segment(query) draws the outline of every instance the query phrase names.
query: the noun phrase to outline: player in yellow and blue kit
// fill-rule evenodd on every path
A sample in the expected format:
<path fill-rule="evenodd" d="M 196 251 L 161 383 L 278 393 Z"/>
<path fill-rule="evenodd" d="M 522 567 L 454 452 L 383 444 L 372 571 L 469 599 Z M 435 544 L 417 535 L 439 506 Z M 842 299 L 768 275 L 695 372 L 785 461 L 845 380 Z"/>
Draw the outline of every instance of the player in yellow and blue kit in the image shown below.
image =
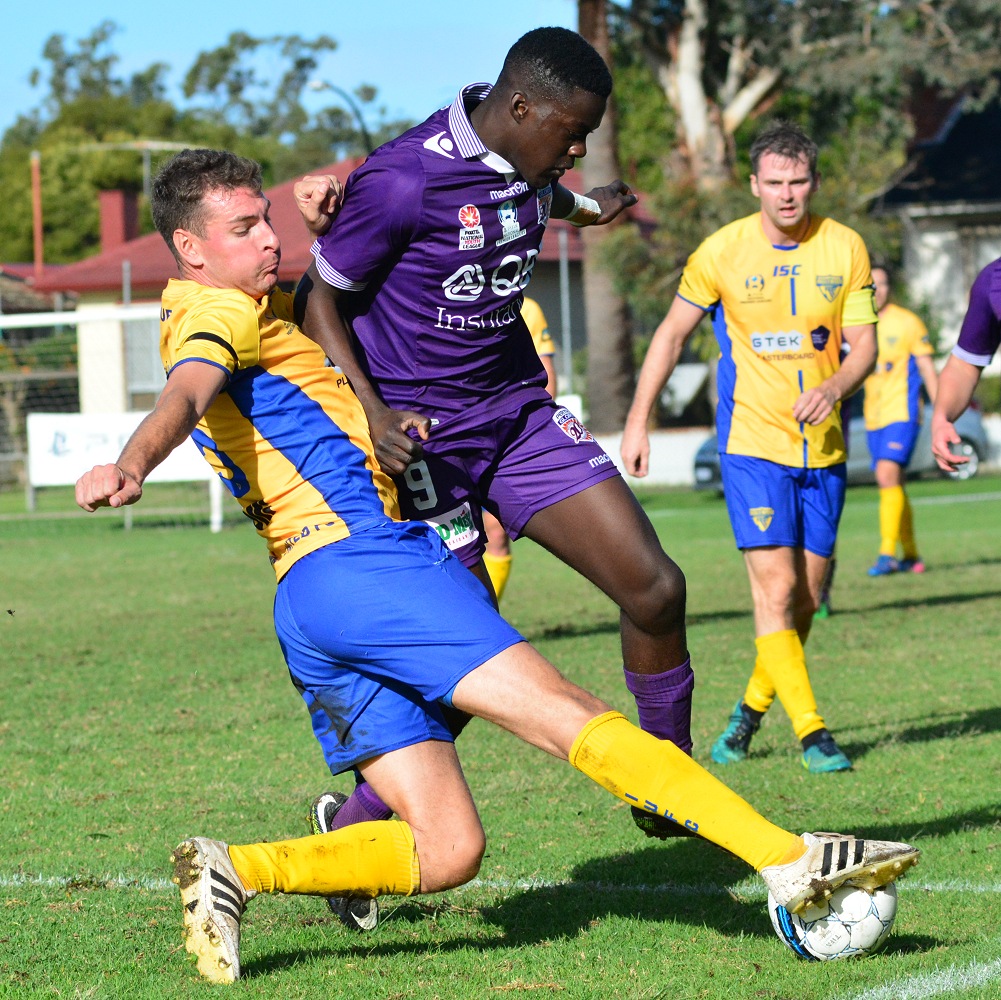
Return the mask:
<path fill-rule="evenodd" d="M 933 404 L 937 390 L 938 376 L 932 359 L 933 351 L 925 325 L 916 314 L 889 301 L 891 279 L 888 267 L 880 265 L 872 269 L 878 318 L 878 356 L 875 370 L 865 381 L 864 415 L 869 449 L 880 497 L 880 549 L 876 562 L 868 570 L 869 576 L 881 576 L 900 571 L 922 573 L 926 569 L 919 555 L 913 528 L 913 516 L 904 485 L 906 470 L 921 428 L 921 387 L 923 383 Z M 898 542 L 902 548 L 902 559 L 897 559 Z"/>
<path fill-rule="evenodd" d="M 77 481 L 76 502 L 87 511 L 137 502 L 148 473 L 192 432 L 266 542 L 278 578 L 273 619 L 290 674 L 309 709 L 315 733 L 334 774 L 355 766 L 400 819 L 355 823 L 337 831 L 292 840 L 235 845 L 203 837 L 187 838 L 171 854 L 182 904 L 185 944 L 205 978 L 220 983 L 239 979 L 241 919 L 255 894 L 280 892 L 342 897 L 439 891 L 466 882 L 476 874 L 485 848 L 485 836 L 441 711 L 444 706 L 486 718 L 574 766 L 621 799 L 723 846 L 758 870 L 778 903 L 795 912 L 848 881 L 874 887 L 890 882 L 917 860 L 918 852 L 907 845 L 826 834 L 797 836 L 770 823 L 674 745 L 644 733 L 592 695 L 567 681 L 497 614 L 483 585 L 446 549 L 435 529 L 423 522 L 398 522 L 394 489 L 376 461 L 363 410 L 351 388 L 293 321 L 290 297 L 276 289 L 280 247 L 269 220 L 258 164 L 214 150 L 186 150 L 165 165 L 153 184 L 153 219 L 177 259 L 182 278 L 163 294 L 161 355 L 168 370 L 167 387 L 113 464 L 97 466 Z"/>
<path fill-rule="evenodd" d="M 687 262 L 676 299 L 653 338 L 642 368 L 620 448 L 627 473 L 646 475 L 649 455 L 647 427 L 650 412 L 689 338 L 705 315 L 710 316 L 721 351 L 718 376 L 717 432 L 726 501 L 738 548 L 743 552 L 754 601 L 757 659 L 749 685 L 711 751 L 716 763 L 732 763 L 745 759 L 761 718 L 778 695 L 803 746 L 803 764 L 812 774 L 851 769 L 850 761 L 835 742 L 817 708 L 807 670 L 804 649 L 833 549 L 845 492 L 845 450 L 839 402 L 855 390 L 872 367 L 875 356 L 875 319 L 869 258 L 860 236 L 840 223 L 809 213 L 810 199 L 817 188 L 816 145 L 796 127 L 779 121 L 765 130 L 751 146 L 751 189 L 762 205 L 760 212 L 726 226 L 705 240 Z M 842 361 L 842 342 L 851 348 Z"/>

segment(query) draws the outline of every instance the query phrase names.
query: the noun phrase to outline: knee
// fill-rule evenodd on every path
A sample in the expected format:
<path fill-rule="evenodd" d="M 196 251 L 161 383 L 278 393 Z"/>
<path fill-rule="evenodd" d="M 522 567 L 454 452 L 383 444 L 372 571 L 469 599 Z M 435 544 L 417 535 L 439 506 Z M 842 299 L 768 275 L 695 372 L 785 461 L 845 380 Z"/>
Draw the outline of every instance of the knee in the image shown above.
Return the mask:
<path fill-rule="evenodd" d="M 636 584 L 619 607 L 633 624 L 648 634 L 661 634 L 684 627 L 686 600 L 686 579 L 680 567 L 664 554 L 660 552 L 660 558 L 645 572 L 636 572 Z"/>
<path fill-rule="evenodd" d="M 478 874 L 485 850 L 486 842 L 482 829 L 461 831 L 451 838 L 444 838 L 434 845 L 423 850 L 418 846 L 418 856 L 420 861 L 421 891 L 425 893 L 441 891 L 467 883 Z"/>

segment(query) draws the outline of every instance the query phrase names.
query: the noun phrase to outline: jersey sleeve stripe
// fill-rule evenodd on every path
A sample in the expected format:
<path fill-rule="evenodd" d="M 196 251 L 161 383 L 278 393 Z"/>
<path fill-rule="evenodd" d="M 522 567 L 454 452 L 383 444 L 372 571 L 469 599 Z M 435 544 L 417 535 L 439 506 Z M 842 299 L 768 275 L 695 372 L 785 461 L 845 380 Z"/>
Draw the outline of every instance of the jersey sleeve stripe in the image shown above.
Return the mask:
<path fill-rule="evenodd" d="M 961 360 L 977 367 L 983 368 L 988 366 L 992 360 L 993 354 L 989 355 L 984 355 L 974 354 L 964 349 L 957 344 L 952 350 L 952 354 Z"/>
<path fill-rule="evenodd" d="M 693 301 L 680 293 L 677 293 L 677 297 L 703 311 L 704 312 L 709 312 L 716 303 L 712 303 L 708 305 L 704 305 Z"/>
<path fill-rule="evenodd" d="M 343 291 L 356 292 L 362 291 L 366 286 L 366 282 L 354 281 L 346 277 L 329 265 L 323 257 L 318 243 L 314 243 L 311 250 L 316 263 L 318 273 L 328 284 Z"/>
<path fill-rule="evenodd" d="M 198 340 L 211 342 L 225 348 L 231 356 L 235 367 L 239 367 L 239 360 L 238 355 L 233 345 L 218 335 L 205 332 L 200 332 L 192 335 L 185 339 L 185 343 Z"/>

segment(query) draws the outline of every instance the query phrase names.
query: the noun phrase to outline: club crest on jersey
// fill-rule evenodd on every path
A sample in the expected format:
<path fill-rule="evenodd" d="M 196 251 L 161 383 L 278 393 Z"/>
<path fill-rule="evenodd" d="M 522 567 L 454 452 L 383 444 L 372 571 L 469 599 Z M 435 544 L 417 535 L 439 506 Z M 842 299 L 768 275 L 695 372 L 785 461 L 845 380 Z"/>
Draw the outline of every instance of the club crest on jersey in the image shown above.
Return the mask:
<path fill-rule="evenodd" d="M 828 301 L 833 303 L 837 297 L 843 285 L 843 277 L 840 275 L 818 275 L 816 278 L 816 284 L 824 296 Z"/>
<path fill-rule="evenodd" d="M 521 237 L 526 234 L 526 230 L 520 227 L 517 206 L 513 200 L 507 200 L 500 205 L 496 212 L 502 228 L 502 238 L 495 242 L 497 246 L 501 246 Z"/>
<path fill-rule="evenodd" d="M 594 440 L 593 436 L 575 415 L 567 407 L 560 407 L 552 418 L 568 438 L 577 443 L 590 442 Z"/>
<path fill-rule="evenodd" d="M 774 515 L 774 510 L 769 507 L 755 507 L 749 509 L 749 514 L 755 524 L 761 532 L 765 532 L 770 525 Z"/>
<path fill-rule="evenodd" d="M 820 351 L 824 350 L 828 342 L 830 335 L 830 331 L 822 325 L 811 331 L 810 336 L 815 350 Z"/>
<path fill-rule="evenodd" d="M 458 212 L 459 221 L 463 228 L 459 232 L 459 247 L 460 251 L 482 249 L 484 245 L 484 230 L 481 224 L 481 216 L 477 206 L 470 204 L 465 204 Z"/>
<path fill-rule="evenodd" d="M 537 191 L 538 209 L 538 224 L 541 226 L 547 226 L 551 213 L 552 195 L 552 187 L 550 185 Z"/>

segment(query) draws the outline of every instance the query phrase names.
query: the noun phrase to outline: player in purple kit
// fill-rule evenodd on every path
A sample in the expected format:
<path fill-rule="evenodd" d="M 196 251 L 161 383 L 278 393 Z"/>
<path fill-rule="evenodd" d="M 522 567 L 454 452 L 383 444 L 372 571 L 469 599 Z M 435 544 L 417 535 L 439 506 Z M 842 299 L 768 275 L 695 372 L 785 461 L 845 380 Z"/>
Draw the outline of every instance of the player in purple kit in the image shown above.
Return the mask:
<path fill-rule="evenodd" d="M 613 81 L 599 54 L 579 35 L 563 28 L 540 28 L 526 34 L 509 51 L 497 83 L 464 87 L 454 103 L 378 150 L 349 178 L 342 207 L 333 224 L 326 212 L 324 178 L 304 178 L 297 187 L 296 199 L 317 239 L 314 264 L 299 286 L 306 299 L 303 328 L 348 376 L 366 410 L 379 461 L 398 480 L 404 517 L 432 522 L 453 552 L 489 587 L 482 561 L 484 541 L 479 508 L 492 512 L 513 537 L 529 536 L 595 583 L 619 605 L 625 681 L 636 698 L 642 728 L 691 752 L 690 719 L 693 678 L 685 639 L 685 575 L 663 551 L 651 523 L 609 458 L 576 416 L 549 398 L 544 371 L 519 310 L 550 216 L 581 225 L 608 223 L 636 199 L 619 180 L 581 197 L 560 186 L 559 179 L 586 151 L 586 138 L 601 122 Z M 663 836 L 671 826 L 635 809 L 638 824 L 651 836 Z"/>
<path fill-rule="evenodd" d="M 1001 257 L 986 266 L 979 274 L 972 287 L 968 307 L 957 342 L 940 375 L 932 419 L 932 451 L 940 468 L 951 472 L 968 461 L 967 457 L 953 454 L 950 446 L 961 443 L 953 423 L 965 410 L 971 401 L 982 371 L 990 362 L 1001 343 Z"/>

